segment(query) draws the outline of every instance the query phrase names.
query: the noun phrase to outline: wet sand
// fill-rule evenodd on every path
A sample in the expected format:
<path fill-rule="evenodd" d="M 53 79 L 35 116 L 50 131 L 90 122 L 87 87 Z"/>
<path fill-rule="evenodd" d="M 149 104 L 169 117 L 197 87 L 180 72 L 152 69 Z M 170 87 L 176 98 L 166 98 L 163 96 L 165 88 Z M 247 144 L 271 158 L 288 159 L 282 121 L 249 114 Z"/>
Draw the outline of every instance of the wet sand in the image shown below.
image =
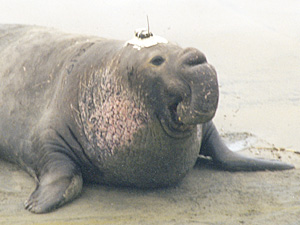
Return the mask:
<path fill-rule="evenodd" d="M 0 224 L 135 224 L 273 224 L 299 224 L 300 204 L 299 198 L 300 192 L 300 156 L 294 153 L 265 150 L 258 150 L 253 148 L 242 153 L 257 157 L 274 158 L 293 163 L 298 167 L 294 170 L 271 172 L 230 172 L 218 170 L 208 161 L 203 158 L 178 186 L 173 188 L 144 191 L 133 189 L 119 188 L 96 185 L 85 185 L 81 196 L 72 202 L 49 214 L 36 215 L 24 210 L 23 203 L 34 188 L 34 182 L 27 174 L 10 164 L 0 161 Z"/>
<path fill-rule="evenodd" d="M 160 190 L 144 191 L 132 189 L 123 189 L 101 186 L 86 185 L 80 198 L 52 213 L 43 215 L 35 215 L 23 210 L 23 203 L 34 189 L 34 181 L 25 173 L 9 163 L 0 161 L 0 224 L 182 224 L 300 224 L 300 155 L 287 150 L 300 151 L 300 25 L 299 2 L 290 0 L 284 1 L 247 1 L 227 0 L 197 1 L 92 1 L 61 1 L 55 0 L 41 3 L 36 0 L 29 2 L 13 0 L 8 2 L 0 0 L 0 23 L 11 23 L 34 24 L 55 27 L 68 32 L 91 34 L 109 38 L 129 40 L 132 36 L 134 28 L 146 27 L 146 14 L 150 16 L 151 30 L 156 34 L 162 36 L 184 47 L 193 46 L 203 51 L 211 64 L 215 66 L 218 73 L 220 85 L 220 104 L 214 121 L 228 143 L 233 148 L 245 147 L 242 153 L 258 157 L 273 158 L 296 164 L 295 170 L 276 172 L 238 172 L 234 173 L 218 170 L 205 160 L 200 161 L 181 184 L 174 188 Z M 283 151 L 269 150 L 274 147 L 287 149 Z"/>

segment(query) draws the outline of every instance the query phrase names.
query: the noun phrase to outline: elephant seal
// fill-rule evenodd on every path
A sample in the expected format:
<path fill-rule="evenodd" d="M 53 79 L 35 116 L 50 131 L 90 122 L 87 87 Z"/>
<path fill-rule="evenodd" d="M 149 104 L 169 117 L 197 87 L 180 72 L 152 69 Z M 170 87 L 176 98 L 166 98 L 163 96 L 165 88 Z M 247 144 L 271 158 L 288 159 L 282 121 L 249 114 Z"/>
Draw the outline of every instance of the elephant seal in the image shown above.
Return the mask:
<path fill-rule="evenodd" d="M 219 92 L 216 71 L 207 61 L 203 53 L 193 48 L 182 48 L 154 35 L 138 35 L 131 41 L 125 42 L 81 35 L 64 34 L 52 29 L 33 26 L 11 25 L 0 25 L 0 157 L 19 165 L 35 178 L 37 186 L 25 204 L 26 209 L 35 213 L 45 213 L 57 208 L 78 196 L 82 189 L 83 181 L 143 188 L 165 187 L 177 184 L 194 165 L 199 154 L 210 156 L 215 163 L 228 170 L 281 170 L 294 168 L 282 162 L 248 158 L 232 152 L 224 145 L 212 121 L 217 108 Z"/>

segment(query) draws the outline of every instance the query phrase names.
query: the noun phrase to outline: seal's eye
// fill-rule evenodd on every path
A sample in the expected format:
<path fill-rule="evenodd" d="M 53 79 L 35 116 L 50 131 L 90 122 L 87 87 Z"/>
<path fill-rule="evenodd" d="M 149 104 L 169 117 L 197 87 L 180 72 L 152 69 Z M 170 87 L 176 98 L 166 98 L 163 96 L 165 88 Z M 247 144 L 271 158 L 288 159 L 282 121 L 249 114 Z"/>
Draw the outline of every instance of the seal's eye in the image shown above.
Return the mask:
<path fill-rule="evenodd" d="M 151 62 L 153 65 L 160 66 L 165 60 L 163 57 L 159 56 L 154 56 L 156 57 L 152 58 Z"/>

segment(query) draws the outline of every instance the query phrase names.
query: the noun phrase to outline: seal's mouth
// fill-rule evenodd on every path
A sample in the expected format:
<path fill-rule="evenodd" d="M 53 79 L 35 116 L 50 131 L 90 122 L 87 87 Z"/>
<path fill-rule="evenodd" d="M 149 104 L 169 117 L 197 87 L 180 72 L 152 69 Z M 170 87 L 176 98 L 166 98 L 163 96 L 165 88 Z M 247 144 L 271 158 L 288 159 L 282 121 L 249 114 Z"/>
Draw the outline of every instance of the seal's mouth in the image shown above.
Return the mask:
<path fill-rule="evenodd" d="M 177 138 L 185 138 L 189 136 L 191 136 L 192 132 L 196 126 L 197 125 L 191 125 L 183 124 L 179 115 L 178 117 L 177 109 L 179 102 L 176 102 L 166 107 L 165 112 L 163 115 L 159 117 L 159 120 L 163 129 L 170 137 Z"/>

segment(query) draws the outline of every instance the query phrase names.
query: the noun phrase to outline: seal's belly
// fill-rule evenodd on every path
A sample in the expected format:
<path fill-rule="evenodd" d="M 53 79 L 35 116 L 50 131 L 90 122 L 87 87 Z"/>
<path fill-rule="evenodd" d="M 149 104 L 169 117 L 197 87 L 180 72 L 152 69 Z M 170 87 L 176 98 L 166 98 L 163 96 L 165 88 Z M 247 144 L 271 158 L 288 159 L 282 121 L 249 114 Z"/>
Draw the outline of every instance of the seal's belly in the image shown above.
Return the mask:
<path fill-rule="evenodd" d="M 112 154 L 103 155 L 102 160 L 103 160 L 101 168 L 103 175 L 101 182 L 112 184 L 128 186 L 133 186 L 145 188 L 169 186 L 178 183 L 194 165 L 200 152 L 202 126 L 198 125 L 194 132 L 185 140 L 171 138 L 165 134 L 162 130 L 155 135 L 147 129 L 142 130 L 135 135 L 133 142 L 130 146 L 118 149 Z"/>

